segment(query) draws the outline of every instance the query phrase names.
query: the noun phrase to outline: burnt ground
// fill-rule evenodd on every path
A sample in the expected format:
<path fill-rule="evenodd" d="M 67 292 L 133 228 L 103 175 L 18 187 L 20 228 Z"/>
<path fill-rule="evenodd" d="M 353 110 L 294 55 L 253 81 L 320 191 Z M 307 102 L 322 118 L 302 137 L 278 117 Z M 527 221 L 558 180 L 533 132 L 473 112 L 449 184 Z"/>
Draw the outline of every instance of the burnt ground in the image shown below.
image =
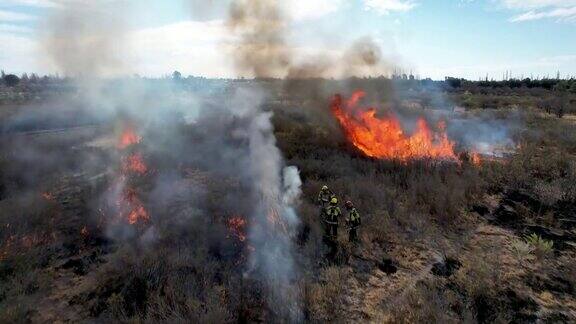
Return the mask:
<path fill-rule="evenodd" d="M 470 322 L 487 323 L 576 322 L 576 268 L 574 196 L 567 185 L 575 174 L 573 143 L 554 142 L 554 132 L 527 139 L 522 148 L 508 160 L 488 162 L 479 167 L 468 165 L 397 164 L 362 158 L 341 139 L 335 140 L 329 127 L 322 129 L 291 111 L 278 110 L 275 119 L 279 144 L 289 164 L 299 166 L 303 180 L 303 199 L 298 211 L 304 225 L 295 242 L 301 274 L 299 294 L 305 322 Z M 34 174 L 30 179 L 3 172 L 3 193 L 0 208 L 2 262 L 0 266 L 0 318 L 2 322 L 60 323 L 73 322 L 169 322 L 188 321 L 211 322 L 265 322 L 278 318 L 278 310 L 268 308 L 261 284 L 245 276 L 247 246 L 232 234 L 215 243 L 209 237 L 225 229 L 217 215 L 177 231 L 153 217 L 160 238 L 152 245 L 139 240 L 112 241 L 101 221 L 97 200 L 110 184 L 110 129 L 93 127 L 41 134 L 20 134 L 18 141 L 32 147 L 49 147 L 54 154 L 75 157 L 56 165 L 48 164 L 37 170 L 34 157 L 12 164 L 3 160 L 5 171 L 26 166 Z M 336 256 L 329 258 L 313 203 L 317 190 L 325 182 L 343 198 L 355 200 L 362 215 L 361 242 L 356 246 L 348 244 L 345 231 L 340 231 Z M 551 252 L 540 255 L 522 250 L 523 236 L 534 233 L 555 243 Z M 211 183 L 211 175 L 198 170 L 185 170 L 179 183 L 184 188 L 194 183 Z M 562 132 L 574 132 L 574 127 L 554 119 L 535 117 L 531 127 L 562 128 Z M 193 213 L 193 202 L 182 200 L 163 211 L 177 218 Z M 210 193 L 236 186 L 219 180 Z M 149 205 L 150 213 L 162 214 Z M 144 193 L 150 187 L 143 183 L 141 189 Z M 153 153 L 146 157 L 152 163 Z"/>

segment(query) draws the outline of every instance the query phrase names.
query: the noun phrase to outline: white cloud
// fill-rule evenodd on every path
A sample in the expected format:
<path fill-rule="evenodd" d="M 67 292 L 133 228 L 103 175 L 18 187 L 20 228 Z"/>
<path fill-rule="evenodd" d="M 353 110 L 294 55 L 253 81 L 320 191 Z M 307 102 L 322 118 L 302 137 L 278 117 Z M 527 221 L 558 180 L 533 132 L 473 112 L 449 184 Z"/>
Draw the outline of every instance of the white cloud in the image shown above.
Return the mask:
<path fill-rule="evenodd" d="M 10 24 L 6 24 L 0 23 L 0 33 L 31 33 L 33 30 L 31 28 L 23 26 Z"/>
<path fill-rule="evenodd" d="M 176 23 L 154 28 L 148 28 L 133 32 L 129 37 L 131 41 L 129 54 L 134 64 L 133 70 L 146 75 L 162 75 L 174 70 L 178 70 L 183 73 L 213 77 L 229 76 L 230 67 L 226 57 L 224 42 L 231 38 L 222 19 L 209 21 L 188 21 Z"/>
<path fill-rule="evenodd" d="M 521 12 L 510 19 L 513 22 L 518 22 L 545 19 L 554 19 L 559 22 L 572 22 L 576 21 L 576 0 L 497 0 L 504 8 Z"/>
<path fill-rule="evenodd" d="M 34 7 L 55 7 L 58 5 L 54 2 L 56 1 L 48 0 L 3 0 L 3 5 L 25 6 Z"/>
<path fill-rule="evenodd" d="M 207 21 L 188 21 L 176 23 L 154 28 L 148 28 L 134 32 L 129 35 L 130 43 L 129 61 L 133 64 L 132 70 L 144 75 L 161 75 L 169 73 L 175 69 L 186 75 L 200 75 L 210 77 L 236 77 L 233 58 L 236 38 L 229 31 L 223 19 Z M 294 61 L 300 62 L 319 57 L 323 57 L 332 59 L 342 53 L 342 50 L 333 48 L 325 48 L 315 43 L 313 44 L 303 44 L 291 48 Z"/>
<path fill-rule="evenodd" d="M 576 6 L 576 0 L 499 0 L 504 7 L 511 9 L 520 9 L 524 10 L 533 9 L 537 9 L 549 7 L 557 8 L 560 7 L 567 7 Z"/>
<path fill-rule="evenodd" d="M 364 4 L 365 8 L 369 10 L 373 10 L 379 13 L 384 15 L 388 14 L 392 12 L 406 12 L 411 10 L 417 6 L 416 2 L 409 0 L 364 0 Z"/>
<path fill-rule="evenodd" d="M 291 0 L 285 2 L 286 7 L 288 14 L 291 19 L 296 21 L 303 20 L 317 19 L 338 11 L 343 5 L 343 0 Z"/>
<path fill-rule="evenodd" d="M 13 22 L 28 21 L 33 20 L 36 18 L 33 16 L 16 12 L 4 10 L 0 10 L 0 22 Z"/>
<path fill-rule="evenodd" d="M 544 11 L 530 11 L 514 17 L 510 20 L 513 22 L 519 22 L 524 21 L 537 20 L 547 18 L 553 18 L 559 21 L 576 21 L 576 6 L 569 8 L 560 8 Z"/>
<path fill-rule="evenodd" d="M 16 73 L 31 72 L 43 69 L 38 66 L 38 62 L 36 61 L 38 48 L 36 42 L 30 38 L 14 34 L 13 31 L 2 31 L 0 28 L 0 44 L 2 44 L 2 51 L 0 51 L 0 68 L 8 72 Z"/>

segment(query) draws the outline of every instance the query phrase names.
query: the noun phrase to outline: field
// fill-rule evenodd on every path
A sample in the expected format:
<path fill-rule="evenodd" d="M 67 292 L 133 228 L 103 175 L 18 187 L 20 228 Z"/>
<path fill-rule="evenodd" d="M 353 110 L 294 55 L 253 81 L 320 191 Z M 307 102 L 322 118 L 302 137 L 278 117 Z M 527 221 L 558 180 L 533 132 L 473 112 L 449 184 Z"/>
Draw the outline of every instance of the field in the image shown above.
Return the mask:
<path fill-rule="evenodd" d="M 0 88 L 0 322 L 131 322 L 135 323 L 216 322 L 365 322 L 384 323 L 459 322 L 486 323 L 575 322 L 576 314 L 576 95 L 544 84 L 493 84 L 487 82 L 407 80 L 374 79 L 277 81 L 187 80 L 147 80 L 143 106 L 102 109 L 106 101 L 80 98 L 79 91 L 64 80 Z M 243 103 L 230 99 L 237 88 L 264 89 L 263 115 L 271 114 L 274 141 L 262 140 L 262 146 L 277 146 L 284 165 L 297 167 L 302 181 L 300 198 L 295 205 L 299 221 L 289 242 L 293 263 L 274 258 L 276 266 L 289 271 L 286 282 L 261 276 L 263 266 L 250 256 L 266 247 L 252 242 L 272 242 L 274 233 L 256 234 L 250 231 L 251 195 L 265 184 L 251 184 L 255 173 L 237 173 L 270 156 L 254 154 L 258 161 L 246 160 L 240 147 L 251 146 L 236 134 L 245 129 Z M 399 111 L 406 120 L 421 114 L 433 121 L 439 115 L 447 119 L 448 133 L 456 139 L 457 160 L 412 159 L 405 161 L 370 158 L 353 146 L 330 111 L 331 96 L 337 92 L 349 97 L 356 88 L 367 92 L 367 102 Z M 352 200 L 362 216 L 359 244 L 350 244 L 345 226 L 340 227 L 337 242 L 326 242 L 316 200 L 321 186 L 328 185 L 342 201 Z M 505 152 L 497 152 L 499 138 L 489 135 L 493 148 L 474 161 L 472 148 L 464 145 L 466 132 L 475 129 L 489 132 L 506 127 Z M 124 197 L 132 211 L 145 206 L 145 212 L 129 213 L 130 224 L 116 224 L 106 200 L 119 178 L 131 194 Z M 241 116 L 212 115 L 189 122 L 188 109 L 170 108 L 203 106 L 216 113 L 223 106 L 238 106 Z M 451 128 L 451 121 L 466 120 L 465 127 Z M 118 145 L 117 138 L 134 136 L 125 146 Z M 248 125 L 266 134 L 267 127 L 252 123 Z M 138 130 L 138 135 L 127 134 L 128 123 Z M 114 98 L 115 85 L 103 91 Z"/>

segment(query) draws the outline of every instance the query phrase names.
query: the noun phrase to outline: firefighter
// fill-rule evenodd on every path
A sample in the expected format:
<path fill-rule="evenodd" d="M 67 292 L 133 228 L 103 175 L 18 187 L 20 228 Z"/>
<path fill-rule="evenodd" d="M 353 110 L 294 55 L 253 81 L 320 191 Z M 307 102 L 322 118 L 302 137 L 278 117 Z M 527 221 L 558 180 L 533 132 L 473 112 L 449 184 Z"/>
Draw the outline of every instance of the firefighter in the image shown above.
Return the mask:
<path fill-rule="evenodd" d="M 329 206 L 326 208 L 324 221 L 326 225 L 326 236 L 331 239 L 336 240 L 337 236 L 338 224 L 339 218 L 342 214 L 340 207 L 338 205 L 338 199 L 335 197 L 331 198 Z"/>
<path fill-rule="evenodd" d="M 331 199 L 335 196 L 333 192 L 327 187 L 329 186 L 324 185 L 318 195 L 317 202 L 317 203 L 322 209 L 326 208 L 329 204 Z"/>
<path fill-rule="evenodd" d="M 360 215 L 356 209 L 351 201 L 347 201 L 345 204 L 346 209 L 348 213 L 348 217 L 346 221 L 349 228 L 349 241 L 354 243 L 358 242 L 358 229 L 361 224 L 361 220 Z"/>

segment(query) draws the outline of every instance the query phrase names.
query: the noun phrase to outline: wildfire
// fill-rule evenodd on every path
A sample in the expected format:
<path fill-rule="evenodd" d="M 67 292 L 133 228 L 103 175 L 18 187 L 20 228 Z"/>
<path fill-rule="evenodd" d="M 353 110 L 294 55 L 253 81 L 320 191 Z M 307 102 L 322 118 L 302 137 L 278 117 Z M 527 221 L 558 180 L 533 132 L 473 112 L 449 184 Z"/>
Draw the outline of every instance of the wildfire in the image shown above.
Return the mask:
<path fill-rule="evenodd" d="M 131 225 L 142 223 L 148 223 L 150 219 L 149 215 L 138 195 L 137 191 L 131 187 L 130 176 L 136 174 L 144 174 L 149 170 L 141 154 L 135 150 L 142 139 L 135 131 L 133 127 L 129 125 L 125 125 L 124 130 L 120 138 L 117 146 L 119 150 L 122 150 L 120 182 L 122 187 L 121 193 L 117 203 L 120 214 L 120 219 L 127 221 Z"/>
<path fill-rule="evenodd" d="M 241 242 L 244 242 L 246 239 L 245 228 L 247 224 L 247 221 L 243 218 L 239 216 L 235 216 L 235 217 L 230 218 L 227 223 L 228 224 L 228 228 L 231 234 L 235 237 Z"/>
<path fill-rule="evenodd" d="M 141 154 L 137 153 L 132 154 L 126 157 L 122 158 L 122 169 L 124 173 L 133 172 L 140 174 L 144 174 L 146 173 L 148 169 L 143 159 Z"/>
<path fill-rule="evenodd" d="M 118 149 L 122 150 L 127 148 L 130 146 L 140 143 L 140 142 L 142 138 L 141 137 L 137 135 L 132 126 L 124 126 L 124 130 L 121 135 L 121 136 L 117 145 Z"/>
<path fill-rule="evenodd" d="M 130 224 L 132 225 L 140 223 L 149 223 L 150 217 L 143 204 L 139 198 L 137 192 L 132 188 L 127 187 L 123 190 L 122 194 L 117 203 L 120 211 L 120 219 L 126 220 Z"/>
<path fill-rule="evenodd" d="M 479 153 L 475 152 L 471 153 L 471 158 L 470 158 L 473 165 L 478 167 L 482 165 L 482 159 Z"/>
<path fill-rule="evenodd" d="M 349 100 L 344 100 L 339 94 L 333 98 L 331 106 L 332 112 L 340 124 L 347 138 L 352 144 L 366 155 L 373 158 L 398 160 L 404 162 L 415 159 L 436 159 L 456 161 L 458 160 L 454 150 L 455 143 L 448 138 L 443 122 L 438 125 L 439 133 L 432 132 L 424 119 L 418 119 L 416 131 L 411 135 L 406 134 L 397 118 L 392 115 L 382 118 L 377 117 L 375 108 L 363 108 L 358 106 L 359 101 L 366 95 L 364 91 L 355 91 Z"/>

